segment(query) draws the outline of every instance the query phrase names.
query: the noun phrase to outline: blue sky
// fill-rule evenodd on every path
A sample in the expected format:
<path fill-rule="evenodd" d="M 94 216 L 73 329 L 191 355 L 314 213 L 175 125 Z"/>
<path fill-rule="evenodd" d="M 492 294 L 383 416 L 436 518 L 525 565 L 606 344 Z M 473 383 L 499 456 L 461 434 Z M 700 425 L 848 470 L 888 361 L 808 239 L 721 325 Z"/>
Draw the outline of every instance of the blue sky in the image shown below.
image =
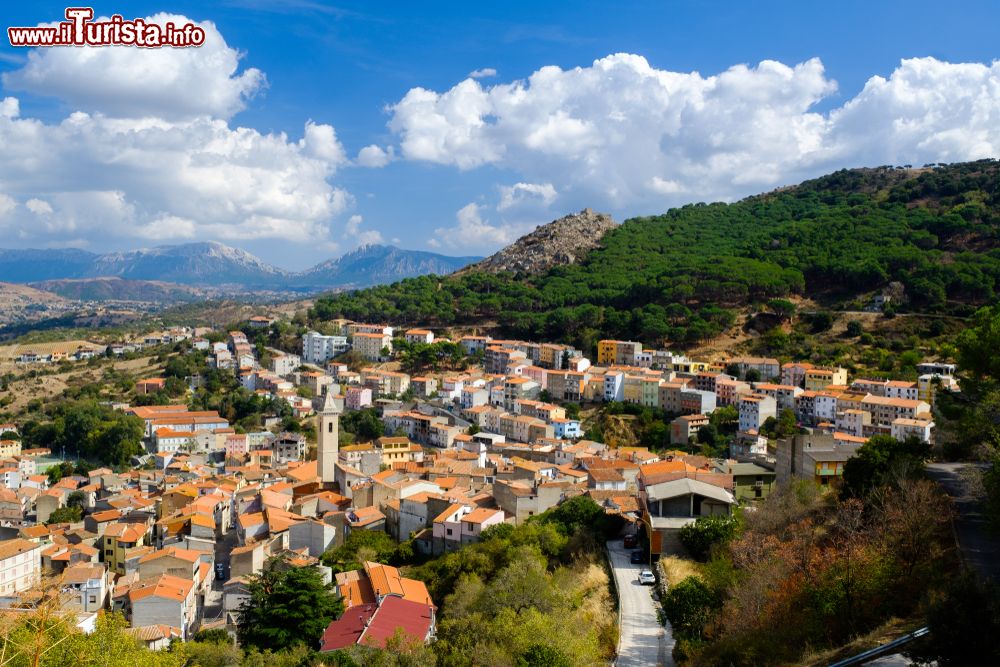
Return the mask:
<path fill-rule="evenodd" d="M 229 2 L 93 3 L 98 16 L 146 17 L 163 11 L 214 24 L 225 45 L 195 57 L 240 54 L 237 71 L 209 71 L 192 58 L 177 66 L 166 58 L 136 69 L 149 54 L 129 48 L 84 67 L 84 49 L 50 49 L 31 65 L 24 50 L 0 47 L 0 98 L 17 98 L 0 124 L 0 143 L 19 147 L 0 156 L 0 247 L 76 246 L 101 251 L 217 238 L 287 268 L 300 269 L 371 240 L 451 254 L 485 254 L 536 225 L 589 205 L 621 219 L 707 198 L 729 200 L 846 166 L 955 160 L 994 156 L 1000 143 L 1000 69 L 992 67 L 1000 7 L 995 3 L 870 2 L 402 3 L 236 0 Z M 60 20 L 65 4 L 28 2 L 4 7 L 4 27 Z M 205 92 L 252 69 L 261 76 L 246 76 L 225 100 L 204 103 Z M 181 73 L 162 101 L 149 92 L 162 73 Z M 360 159 L 364 147 L 374 146 L 392 159 Z M 163 135 L 149 136 L 150 118 L 161 118 Z M 34 164 L 33 151 L 48 151 L 52 163 Z M 467 80 L 472 71 L 489 69 L 495 74 Z M 888 83 L 864 89 L 874 75 Z M 302 140 L 310 120 L 316 136 Z M 96 142 L 71 151 L 67 143 Z"/>

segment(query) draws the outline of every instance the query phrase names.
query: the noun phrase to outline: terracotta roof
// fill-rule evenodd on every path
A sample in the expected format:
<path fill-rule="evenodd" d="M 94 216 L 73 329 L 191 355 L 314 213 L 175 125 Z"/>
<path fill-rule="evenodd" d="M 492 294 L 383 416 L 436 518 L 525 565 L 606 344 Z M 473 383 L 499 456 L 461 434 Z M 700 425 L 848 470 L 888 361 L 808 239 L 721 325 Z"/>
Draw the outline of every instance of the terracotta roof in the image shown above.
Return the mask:
<path fill-rule="evenodd" d="M 186 599 L 194 585 L 193 581 L 170 575 L 164 574 L 154 580 L 139 583 L 131 588 L 129 592 L 129 598 L 132 604 L 148 597 L 155 596 L 180 602 Z"/>

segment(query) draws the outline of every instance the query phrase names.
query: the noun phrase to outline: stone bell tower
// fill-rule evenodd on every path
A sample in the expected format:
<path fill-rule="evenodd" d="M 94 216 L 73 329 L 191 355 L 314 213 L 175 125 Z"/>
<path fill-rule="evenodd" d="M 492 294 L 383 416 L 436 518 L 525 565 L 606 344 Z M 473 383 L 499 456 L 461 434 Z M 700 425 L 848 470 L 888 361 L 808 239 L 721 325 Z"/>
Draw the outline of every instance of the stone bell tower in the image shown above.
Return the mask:
<path fill-rule="evenodd" d="M 332 392 L 328 388 L 326 392 L 323 407 L 317 415 L 317 463 L 318 473 L 324 486 L 334 483 L 339 449 L 339 416 L 341 411 L 334 399 Z"/>

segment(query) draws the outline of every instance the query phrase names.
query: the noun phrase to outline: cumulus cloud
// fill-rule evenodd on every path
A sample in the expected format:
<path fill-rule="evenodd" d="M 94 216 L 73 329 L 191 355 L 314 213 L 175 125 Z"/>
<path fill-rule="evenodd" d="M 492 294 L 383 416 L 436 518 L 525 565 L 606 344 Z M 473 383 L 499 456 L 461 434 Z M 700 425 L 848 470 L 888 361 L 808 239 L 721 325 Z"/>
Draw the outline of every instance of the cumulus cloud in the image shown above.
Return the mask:
<path fill-rule="evenodd" d="M 468 74 L 469 79 L 470 78 L 476 79 L 493 77 L 497 75 L 497 70 L 493 68 L 483 68 L 474 70 Z"/>
<path fill-rule="evenodd" d="M 329 238 L 331 222 L 354 202 L 350 193 L 330 182 L 338 169 L 350 162 L 333 126 L 308 120 L 299 138 L 237 126 L 229 119 L 266 84 L 264 75 L 253 67 L 239 72 L 241 53 L 228 45 L 212 22 L 200 22 L 207 34 L 204 46 L 186 49 L 144 49 L 124 47 L 38 49 L 30 52 L 23 67 L 3 75 L 4 86 L 59 98 L 75 110 L 61 121 L 49 122 L 22 117 L 17 97 L 0 100 L 0 145 L 6 147 L 0 165 L 0 187 L 15 204 L 6 217 L 7 226 L 19 229 L 19 239 L 44 245 L 64 242 L 71 233 L 75 243 L 104 242 L 113 237 L 168 242 L 210 238 L 235 242 L 269 238 L 311 243 Z M 187 23 L 186 17 L 158 13 L 146 21 Z"/>
<path fill-rule="evenodd" d="M 452 249 L 473 252 L 483 252 L 490 251 L 514 241 L 526 230 L 526 226 L 508 223 L 492 224 L 481 216 L 482 206 L 470 202 L 456 213 L 457 224 L 451 227 L 435 229 L 435 237 L 427 243 L 434 248 L 448 247 Z"/>
<path fill-rule="evenodd" d="M 380 168 L 385 166 L 394 158 L 394 148 L 390 145 L 386 150 L 377 145 L 373 144 L 361 149 L 358 154 L 356 162 L 360 166 L 372 168 Z"/>
<path fill-rule="evenodd" d="M 363 219 L 361 215 L 354 215 L 350 216 L 345 226 L 345 232 L 347 236 L 351 238 L 354 246 L 358 246 L 374 244 L 379 244 L 383 242 L 383 236 L 378 230 L 360 230 Z"/>
<path fill-rule="evenodd" d="M 390 129 L 398 135 L 403 158 L 456 166 L 464 171 L 490 164 L 515 171 L 529 184 L 550 181 L 555 191 L 601 205 L 637 207 L 666 205 L 701 199 L 731 199 L 844 166 L 962 160 L 996 155 L 1000 144 L 1000 64 L 952 64 L 931 58 L 905 59 L 888 78 L 873 76 L 857 96 L 825 114 L 815 110 L 818 103 L 838 90 L 817 58 L 793 66 L 766 60 L 755 66 L 737 65 L 713 76 L 656 69 L 638 54 L 614 54 L 578 68 L 542 67 L 525 80 L 485 87 L 469 77 L 443 93 L 415 87 L 391 107 Z M 500 207 L 529 191 L 502 190 Z"/>
<path fill-rule="evenodd" d="M 344 152 L 330 126 L 307 123 L 301 141 L 291 141 L 285 134 L 263 134 L 251 128 L 230 127 L 225 120 L 200 117 L 184 121 L 153 119 L 118 119 L 76 112 L 57 124 L 47 124 L 35 119 L 0 116 L 0 145 L 5 146 L 5 157 L 0 162 L 0 180 L 7 195 L 24 202 L 26 211 L 22 226 L 26 235 L 44 240 L 46 234 L 68 231 L 105 240 L 111 234 L 166 241 L 199 238 L 238 240 L 278 237 L 302 242 L 328 235 L 328 222 L 350 205 L 351 195 L 327 181 L 344 161 Z M 40 216 L 51 218 L 44 226 L 32 221 Z"/>
<path fill-rule="evenodd" d="M 161 48 L 147 49 L 124 46 L 35 49 L 28 53 L 27 62 L 22 68 L 2 75 L 5 88 L 60 98 L 75 109 L 118 117 L 154 117 L 174 119 L 206 115 L 227 119 L 244 108 L 246 102 L 266 85 L 265 75 L 253 67 L 238 72 L 241 53 L 230 47 L 212 21 L 196 22 L 206 32 L 205 44 L 197 48 Z M 185 16 L 159 13 L 144 19 L 148 23 L 181 25 L 191 21 Z"/>
<path fill-rule="evenodd" d="M 15 210 L 17 206 L 17 202 L 13 198 L 6 194 L 0 193 L 0 218 L 3 218 Z"/>
<path fill-rule="evenodd" d="M 547 206 L 557 198 L 557 192 L 551 183 L 536 184 L 519 182 L 511 186 L 500 186 L 501 198 L 496 210 L 503 211 L 523 203 L 529 200 Z"/>

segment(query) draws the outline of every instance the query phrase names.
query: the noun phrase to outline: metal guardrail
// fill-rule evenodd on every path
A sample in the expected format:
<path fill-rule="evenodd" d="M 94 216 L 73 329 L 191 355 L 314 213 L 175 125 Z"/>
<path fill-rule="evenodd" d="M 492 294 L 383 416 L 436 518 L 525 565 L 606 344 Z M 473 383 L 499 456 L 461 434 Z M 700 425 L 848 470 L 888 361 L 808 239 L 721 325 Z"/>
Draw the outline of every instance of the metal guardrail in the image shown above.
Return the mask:
<path fill-rule="evenodd" d="M 922 627 L 897 639 L 864 652 L 847 659 L 833 663 L 828 667 L 850 667 L 856 665 L 861 665 L 876 658 L 892 653 L 897 649 L 919 638 L 929 634 L 929 627 Z"/>

